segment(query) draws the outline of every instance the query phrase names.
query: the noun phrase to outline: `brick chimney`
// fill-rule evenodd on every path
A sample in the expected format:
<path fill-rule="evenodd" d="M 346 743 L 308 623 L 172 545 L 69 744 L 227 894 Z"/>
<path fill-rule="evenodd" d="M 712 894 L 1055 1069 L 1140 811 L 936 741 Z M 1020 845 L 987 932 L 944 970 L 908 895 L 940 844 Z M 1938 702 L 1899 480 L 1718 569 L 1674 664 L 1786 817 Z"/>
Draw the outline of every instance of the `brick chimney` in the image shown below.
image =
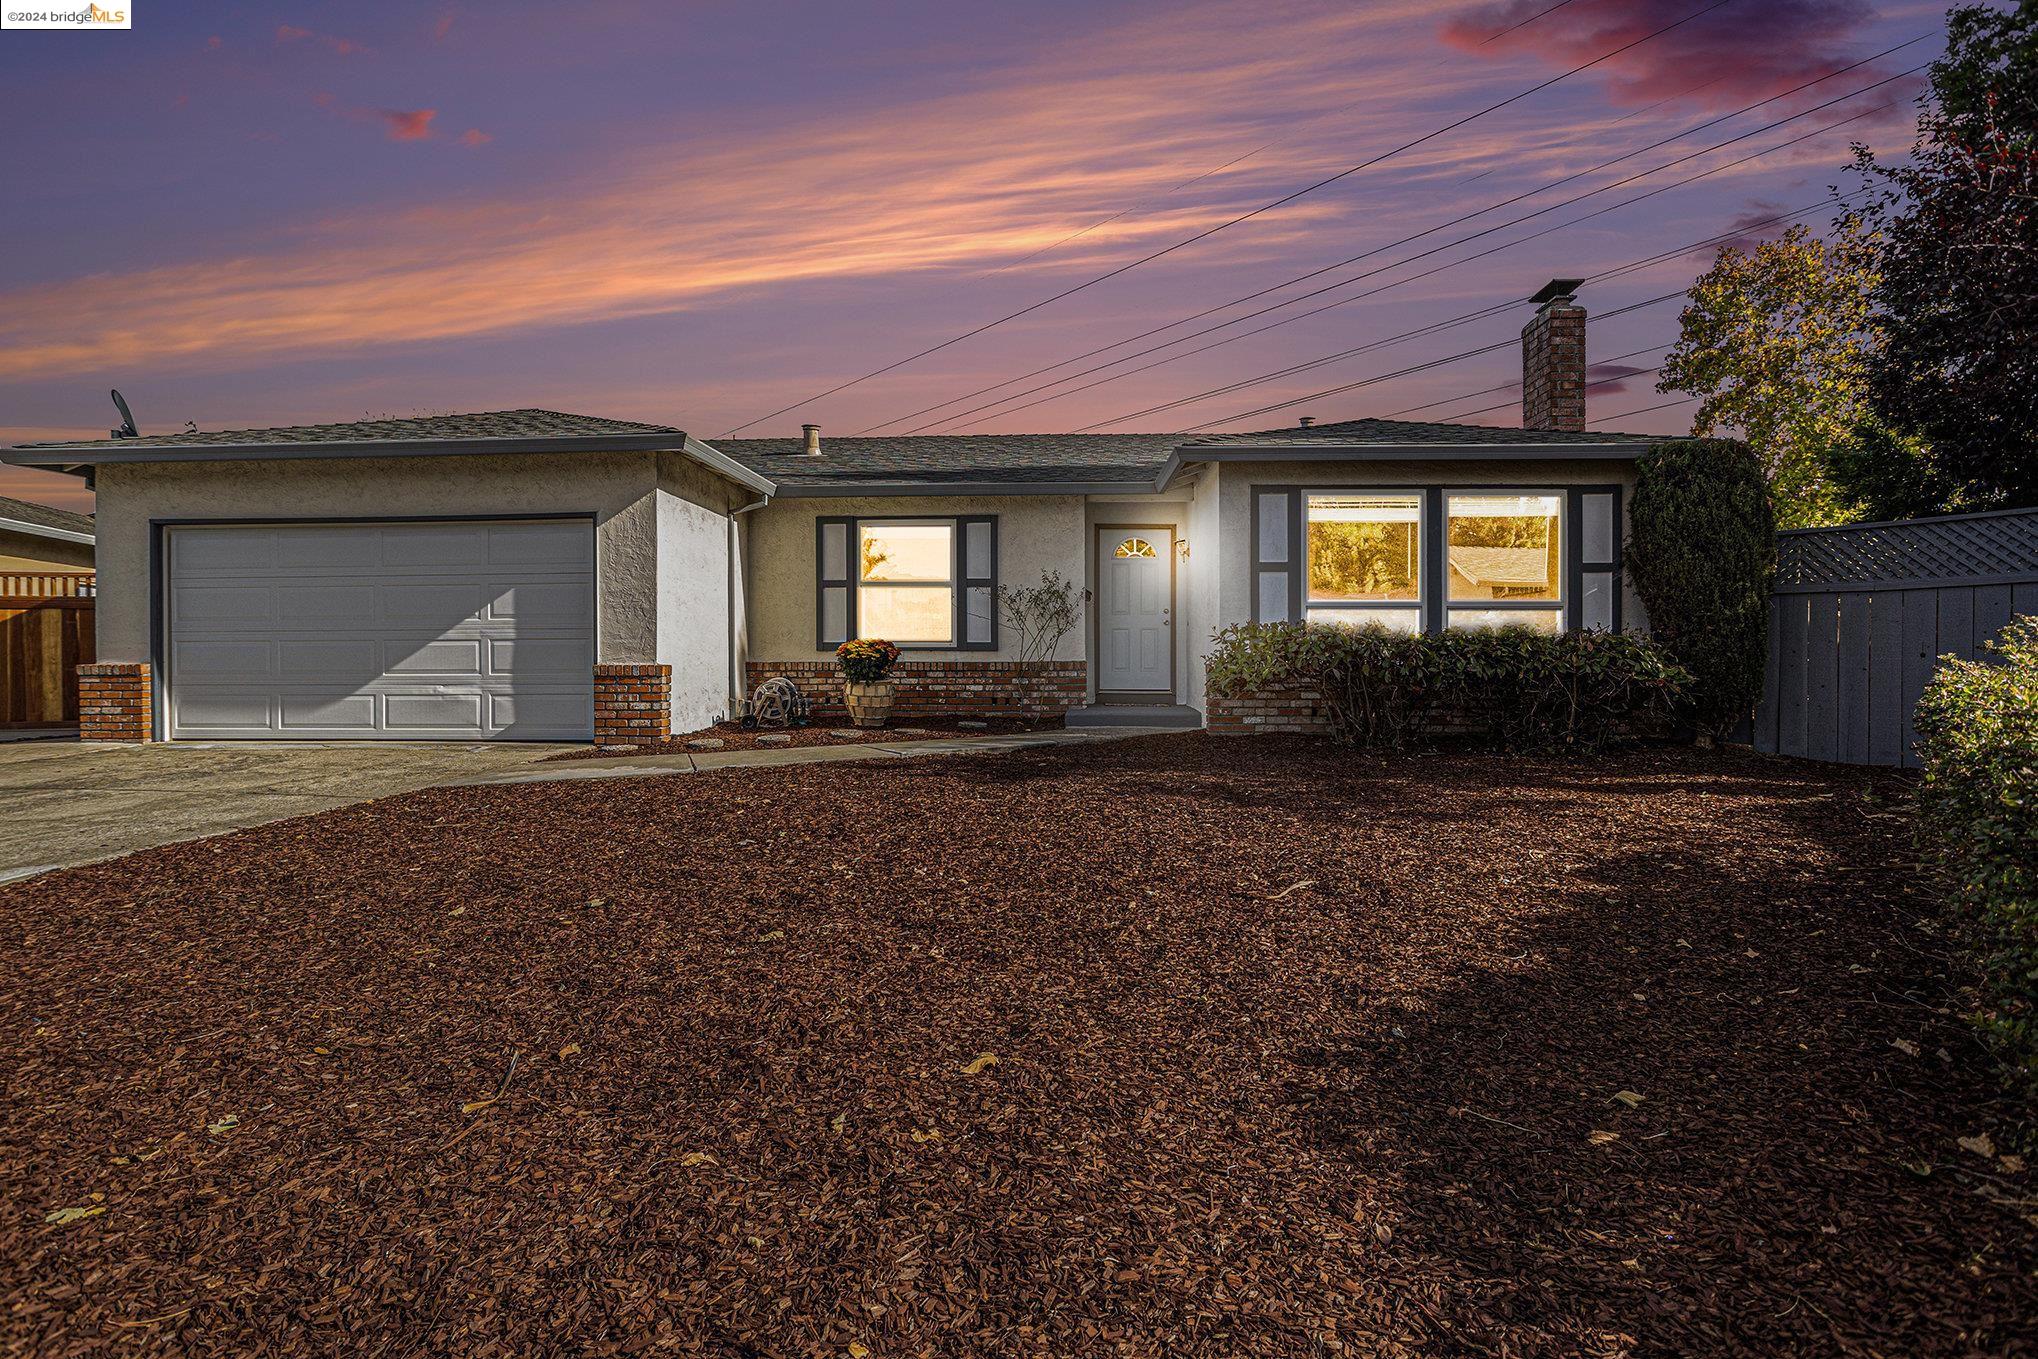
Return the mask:
<path fill-rule="evenodd" d="M 1576 303 L 1574 294 L 1582 279 L 1552 279 L 1531 299 L 1539 308 L 1522 331 L 1522 428 L 1582 432 L 1586 427 L 1585 397 L 1586 349 L 1586 311 Z"/>

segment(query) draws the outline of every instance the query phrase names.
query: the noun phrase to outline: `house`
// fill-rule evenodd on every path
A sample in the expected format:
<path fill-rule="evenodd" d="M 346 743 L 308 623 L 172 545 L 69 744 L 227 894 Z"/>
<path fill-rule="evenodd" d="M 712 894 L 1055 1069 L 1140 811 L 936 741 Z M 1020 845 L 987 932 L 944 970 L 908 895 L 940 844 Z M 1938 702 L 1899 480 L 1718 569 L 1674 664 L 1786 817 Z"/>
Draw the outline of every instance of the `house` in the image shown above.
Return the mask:
<path fill-rule="evenodd" d="M 94 562 L 95 524 L 90 516 L 0 495 L 0 596 L 55 593 L 60 587 L 67 593 L 76 588 L 67 582 L 90 578 Z"/>
<path fill-rule="evenodd" d="M 1584 311 L 1558 279 L 1524 329 L 1524 429 L 1361 419 L 1199 439 L 1167 434 L 824 438 L 702 440 L 676 428 L 532 410 L 18 446 L 6 460 L 91 477 L 103 550 L 97 665 L 87 670 L 86 735 L 116 739 L 559 739 L 621 743 L 708 725 L 763 676 L 785 673 L 824 698 L 835 693 L 833 647 L 853 635 L 887 636 L 902 647 L 900 708 L 1109 720 L 1122 704 L 1193 724 L 1204 705 L 1202 661 L 1216 629 L 1252 619 L 1344 620 L 1423 630 L 1513 622 L 1547 629 L 1620 628 L 1640 618 L 1619 571 L 1626 496 L 1650 438 L 1584 430 Z M 1050 570 L 1092 592 L 1084 623 L 1048 658 L 1022 659 L 995 603 L 1000 585 L 1033 585 Z"/>

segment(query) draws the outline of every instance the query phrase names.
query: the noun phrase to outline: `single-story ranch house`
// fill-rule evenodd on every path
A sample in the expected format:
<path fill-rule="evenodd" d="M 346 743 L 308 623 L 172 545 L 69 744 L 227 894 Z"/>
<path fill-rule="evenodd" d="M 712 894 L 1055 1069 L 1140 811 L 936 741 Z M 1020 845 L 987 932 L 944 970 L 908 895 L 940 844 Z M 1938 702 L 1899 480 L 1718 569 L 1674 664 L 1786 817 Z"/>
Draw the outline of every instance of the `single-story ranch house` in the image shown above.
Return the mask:
<path fill-rule="evenodd" d="M 95 530 L 91 517 L 51 506 L 0 496 L 0 578 L 91 571 L 94 563 Z M 0 579 L 0 595 L 15 593 Z"/>
<path fill-rule="evenodd" d="M 98 664 L 84 669 L 84 735 L 105 739 L 517 739 L 633 741 L 710 725 L 762 677 L 785 673 L 824 699 L 835 694 L 833 648 L 848 637 L 883 636 L 902 646 L 899 710 L 1111 719 L 1117 705 L 1140 705 L 1193 724 L 1206 708 L 1202 662 L 1214 631 L 1250 619 L 1352 620 L 1425 630 L 1515 622 L 1551 629 L 1636 627 L 1639 606 L 1623 589 L 1619 551 L 1636 460 L 1656 439 L 1584 430 L 1584 311 L 1558 279 L 1523 332 L 1524 429 L 1365 420 L 1191 439 L 1169 434 L 921 437 L 701 440 L 676 428 L 532 410 L 20 446 L 6 460 L 89 476 L 98 494 Z M 1085 622 L 1044 660 L 1022 660 L 995 604 L 999 585 L 1034 585 L 1054 571 L 1091 592 Z"/>

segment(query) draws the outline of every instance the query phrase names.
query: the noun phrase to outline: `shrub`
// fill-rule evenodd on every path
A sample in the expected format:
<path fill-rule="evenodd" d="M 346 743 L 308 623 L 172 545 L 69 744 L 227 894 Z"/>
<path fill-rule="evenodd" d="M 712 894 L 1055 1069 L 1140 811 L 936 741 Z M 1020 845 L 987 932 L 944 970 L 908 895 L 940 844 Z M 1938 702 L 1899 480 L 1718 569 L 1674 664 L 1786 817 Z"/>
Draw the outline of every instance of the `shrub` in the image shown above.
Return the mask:
<path fill-rule="evenodd" d="M 836 650 L 838 663 L 846 679 L 853 683 L 875 683 L 887 679 L 893 666 L 901 654 L 898 647 L 886 640 L 858 638 L 842 643 Z"/>
<path fill-rule="evenodd" d="M 1977 1018 L 2028 1094 L 2038 1094 L 2038 617 L 2020 617 L 1986 645 L 2001 663 L 1956 660 L 1942 664 L 1920 699 L 1915 718 L 1925 772 L 1918 803 L 1924 824 L 1941 855 L 1979 946 L 1986 1001 Z"/>
<path fill-rule="evenodd" d="M 1761 462 L 1747 445 L 1732 439 L 1677 440 L 1655 446 L 1640 461 L 1626 556 L 1628 572 L 1647 609 L 1653 637 L 1693 676 L 1689 713 L 1702 732 L 1721 737 L 1751 712 L 1760 696 L 1767 648 L 1768 603 L 1775 572 L 1774 521 Z"/>
<path fill-rule="evenodd" d="M 1067 580 L 1055 571 L 1044 571 L 1037 587 L 998 587 L 996 593 L 1007 626 L 1013 635 L 1013 646 L 1022 662 L 1052 660 L 1063 639 L 1078 625 L 1082 616 L 1080 605 L 1090 599 L 1090 592 Z"/>
<path fill-rule="evenodd" d="M 1338 738 L 1361 748 L 1389 750 L 1469 724 L 1488 742 L 1509 750 L 1592 752 L 1668 713 L 1688 690 L 1691 677 L 1646 637 L 1590 631 L 1552 635 L 1520 627 L 1450 631 L 1435 636 L 1393 632 L 1380 627 L 1276 623 L 1238 625 L 1219 632 L 1205 673 L 1212 692 L 1229 696 L 1293 686 L 1313 687 L 1323 696 Z"/>

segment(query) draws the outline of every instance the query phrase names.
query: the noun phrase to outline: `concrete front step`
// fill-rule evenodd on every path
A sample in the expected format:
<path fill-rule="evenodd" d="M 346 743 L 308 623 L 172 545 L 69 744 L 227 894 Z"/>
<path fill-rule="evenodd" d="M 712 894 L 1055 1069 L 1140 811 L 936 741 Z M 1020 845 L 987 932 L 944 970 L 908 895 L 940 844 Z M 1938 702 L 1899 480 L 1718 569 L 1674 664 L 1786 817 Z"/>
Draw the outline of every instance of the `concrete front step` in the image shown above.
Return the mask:
<path fill-rule="evenodd" d="M 1202 713 L 1185 705 L 1134 705 L 1097 704 L 1069 710 L 1064 720 L 1069 728 L 1129 727 L 1175 729 L 1195 729 L 1203 726 Z"/>

